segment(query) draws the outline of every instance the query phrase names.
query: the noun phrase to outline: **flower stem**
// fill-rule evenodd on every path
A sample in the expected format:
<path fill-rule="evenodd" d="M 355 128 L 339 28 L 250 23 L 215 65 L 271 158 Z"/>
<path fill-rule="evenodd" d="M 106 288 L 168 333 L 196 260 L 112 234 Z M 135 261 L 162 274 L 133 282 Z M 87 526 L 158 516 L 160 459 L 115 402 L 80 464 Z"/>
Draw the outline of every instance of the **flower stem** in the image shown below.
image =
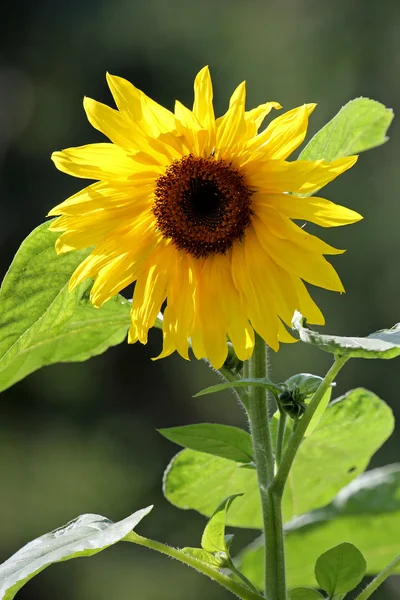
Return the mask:
<path fill-rule="evenodd" d="M 297 425 L 292 434 L 272 486 L 272 490 L 278 497 L 282 497 L 287 479 L 298 449 L 303 439 L 309 424 L 325 393 L 330 386 L 341 369 L 347 361 L 349 357 L 336 356 L 334 363 L 319 386 L 302 418 L 298 421 Z"/>
<path fill-rule="evenodd" d="M 185 553 L 180 550 L 150 539 L 145 538 L 133 532 L 124 537 L 124 541 L 131 542 L 159 552 L 177 560 L 193 568 L 212 579 L 217 583 L 224 587 L 242 600 L 260 600 L 260 594 L 254 592 L 243 585 L 235 581 L 222 573 L 216 568 Z"/>
<path fill-rule="evenodd" d="M 268 398 L 266 389 L 260 386 L 250 386 L 248 392 L 246 407 L 249 421 L 261 500 L 263 519 L 263 527 L 265 539 L 265 593 L 267 600 L 286 600 L 286 593 L 283 536 L 280 498 L 273 493 L 270 488 L 274 477 L 274 460 L 268 418 Z M 246 367 L 249 378 L 265 378 L 267 374 L 267 349 L 263 340 L 256 333 L 256 340 L 254 352 Z"/>
<path fill-rule="evenodd" d="M 400 554 L 394 560 L 377 575 L 357 597 L 356 600 L 367 600 L 378 587 L 386 580 L 388 576 L 395 572 L 395 571 L 400 565 Z"/>
<path fill-rule="evenodd" d="M 241 379 L 240 375 L 233 374 L 229 369 L 224 366 L 217 370 L 219 373 L 226 382 L 233 382 L 237 381 Z M 246 397 L 247 397 L 245 388 L 232 388 L 231 389 L 239 402 L 241 404 L 246 408 Z M 244 363 L 244 368 L 243 366 L 244 372 L 246 367 L 246 363 Z M 242 375 L 245 377 L 245 374 Z"/>
<path fill-rule="evenodd" d="M 280 409 L 280 412 L 278 428 L 276 443 L 276 463 L 278 469 L 282 459 L 284 444 L 285 433 L 286 427 L 287 415 L 284 411 Z"/>

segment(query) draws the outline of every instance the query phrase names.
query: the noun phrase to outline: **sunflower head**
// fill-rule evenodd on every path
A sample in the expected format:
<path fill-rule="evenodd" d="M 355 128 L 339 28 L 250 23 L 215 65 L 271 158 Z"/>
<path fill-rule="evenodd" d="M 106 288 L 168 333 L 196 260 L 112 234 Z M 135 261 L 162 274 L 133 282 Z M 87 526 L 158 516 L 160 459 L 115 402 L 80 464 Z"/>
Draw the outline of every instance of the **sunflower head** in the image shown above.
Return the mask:
<path fill-rule="evenodd" d="M 362 218 L 356 212 L 311 194 L 352 166 L 358 158 L 354 156 L 331 161 L 287 161 L 289 155 L 303 142 L 313 104 L 302 105 L 276 118 L 260 133 L 259 128 L 271 110 L 281 108 L 277 102 L 269 102 L 249 111 L 245 109 L 245 83 L 240 84 L 231 97 L 228 109 L 222 117 L 214 117 L 212 85 L 209 71 L 206 66 L 195 78 L 193 110 L 176 101 L 174 113 L 162 107 L 123 78 L 106 75 L 117 110 L 85 97 L 84 106 L 89 122 L 110 140 L 53 153 L 52 158 L 60 171 L 96 181 L 51 210 L 49 214 L 58 217 L 51 225 L 52 230 L 61 232 L 56 247 L 58 253 L 93 246 L 92 252 L 77 268 L 70 281 L 70 290 L 90 276 L 95 279 L 91 294 L 91 302 L 98 307 L 134 281 L 129 341 L 146 343 L 148 333 L 163 305 L 163 350 L 160 357 L 169 355 L 176 350 L 186 359 L 190 345 L 196 357 L 209 359 L 215 368 L 221 367 L 228 355 L 228 341 L 241 362 L 252 355 L 255 330 L 271 348 L 278 350 L 280 342 L 295 341 L 286 329 L 296 308 L 304 315 L 309 323 L 324 324 L 323 315 L 310 296 L 304 282 L 335 291 L 344 292 L 339 277 L 324 255 L 342 253 L 296 225 L 295 220 L 310 221 L 326 228 L 355 222 Z"/>

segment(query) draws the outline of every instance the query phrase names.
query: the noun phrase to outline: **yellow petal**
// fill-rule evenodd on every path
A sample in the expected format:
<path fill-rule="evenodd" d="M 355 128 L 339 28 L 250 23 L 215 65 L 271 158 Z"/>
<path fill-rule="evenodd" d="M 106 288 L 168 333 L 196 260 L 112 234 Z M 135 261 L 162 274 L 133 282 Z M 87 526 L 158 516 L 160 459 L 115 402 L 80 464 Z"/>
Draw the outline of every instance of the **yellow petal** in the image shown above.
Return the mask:
<path fill-rule="evenodd" d="M 157 137 L 160 133 L 170 131 L 175 128 L 175 117 L 171 112 L 151 99 L 125 79 L 113 75 L 107 74 L 107 81 L 117 106 L 127 119 L 139 125 L 147 135 L 151 135 Z"/>
<path fill-rule="evenodd" d="M 263 241 L 264 247 L 278 265 L 288 272 L 293 274 L 314 285 L 333 291 L 344 292 L 344 289 L 337 273 L 330 263 L 321 255 L 315 252 L 306 250 L 288 239 L 284 240 L 272 236 L 264 236 Z"/>
<path fill-rule="evenodd" d="M 208 358 L 214 368 L 218 369 L 222 366 L 226 359 L 228 351 L 226 332 L 226 320 L 219 310 L 218 284 L 215 280 L 213 272 L 213 262 L 215 257 L 211 257 L 207 260 L 197 262 L 198 267 L 195 272 L 196 283 L 195 298 L 195 312 L 192 336 L 192 347 L 196 358 Z M 197 263 L 193 263 L 194 268 Z"/>
<path fill-rule="evenodd" d="M 60 217 L 50 229 L 64 232 L 59 238 L 56 243 L 56 247 L 57 253 L 64 253 L 73 249 L 83 249 L 101 243 L 111 235 L 120 240 L 120 246 L 124 245 L 124 238 L 128 233 L 130 238 L 132 234 L 130 230 L 136 226 L 140 222 L 148 229 L 155 231 L 154 217 L 147 207 L 141 207 L 137 206 L 134 212 L 131 207 L 120 211 L 114 210 L 106 211 L 102 210 L 97 213 L 90 213 L 76 217 L 66 216 Z M 132 242 L 129 238 L 129 242 L 125 242 L 127 246 Z"/>
<path fill-rule="evenodd" d="M 194 88 L 194 97 L 193 112 L 202 126 L 205 130 L 198 139 L 198 148 L 199 156 L 208 157 L 215 146 L 215 128 L 216 130 L 213 102 L 213 91 L 211 78 L 208 67 L 204 67 L 198 74 L 195 79 Z"/>
<path fill-rule="evenodd" d="M 262 240 L 272 235 L 284 242 L 288 240 L 307 251 L 311 251 L 322 254 L 335 255 L 344 253 L 344 251 L 336 248 L 328 244 L 319 238 L 308 233 L 304 228 L 300 227 L 294 223 L 288 218 L 281 214 L 270 206 L 254 203 L 255 212 L 256 216 L 253 220 L 254 225 L 258 227 L 259 237 Z"/>
<path fill-rule="evenodd" d="M 134 157 L 135 161 L 144 164 L 161 164 L 165 165 L 171 162 L 178 157 L 175 152 L 171 152 L 171 148 L 163 143 L 160 139 L 154 140 L 147 135 L 144 127 L 140 123 L 126 118 L 124 114 L 92 99 L 84 97 L 84 106 L 87 117 L 91 125 L 103 133 L 114 143 L 125 149 L 129 155 Z"/>
<path fill-rule="evenodd" d="M 219 323 L 226 322 L 226 329 L 230 340 L 239 359 L 244 361 L 251 357 L 254 346 L 254 331 L 249 322 L 244 304 L 241 300 L 239 293 L 234 284 L 231 269 L 231 255 L 216 255 L 211 266 L 211 275 L 213 282 L 214 294 L 213 292 L 214 308 Z"/>
<path fill-rule="evenodd" d="M 163 303 L 166 298 L 168 281 L 170 274 L 175 267 L 177 253 L 174 247 L 170 244 L 163 242 L 157 248 L 151 255 L 144 266 L 142 271 L 138 277 L 134 292 L 131 315 L 134 322 L 137 328 L 138 338 L 141 343 L 147 343 L 148 330 L 153 326 L 159 312 Z"/>
<path fill-rule="evenodd" d="M 283 269 L 265 252 L 263 259 L 265 267 L 264 266 L 265 273 L 268 273 L 269 286 L 272 294 L 278 315 L 286 324 L 291 325 L 293 315 L 296 309 L 298 309 L 296 293 L 289 274 Z"/>
<path fill-rule="evenodd" d="M 158 146 L 162 141 L 162 151 L 167 153 L 173 160 L 178 160 L 190 152 L 190 147 L 187 141 L 184 137 L 184 135 L 178 135 L 177 132 L 166 132 L 168 133 L 163 133 L 158 136 L 157 140 L 150 140 L 149 143 L 152 144 L 156 142 Z"/>
<path fill-rule="evenodd" d="M 279 109 L 283 107 L 277 102 L 267 102 L 249 111 L 245 111 L 246 133 L 246 139 L 250 139 L 254 137 L 266 116 L 270 113 L 272 109 Z"/>
<path fill-rule="evenodd" d="M 293 337 L 287 330 L 285 326 L 280 322 L 279 324 L 278 331 L 278 338 L 279 342 L 286 343 L 296 343 L 298 340 Z"/>
<path fill-rule="evenodd" d="M 197 279 L 197 284 L 195 297 L 196 315 L 192 336 L 193 348 L 196 356 L 203 356 L 209 359 L 214 368 L 219 368 L 227 358 L 227 333 L 234 347 L 236 353 L 240 360 L 247 360 L 251 355 L 254 345 L 254 332 L 248 320 L 246 309 L 234 284 L 231 271 L 231 253 L 229 252 L 225 255 L 214 255 L 206 260 Z"/>
<path fill-rule="evenodd" d="M 141 100 L 142 92 L 125 79 L 107 73 L 106 79 L 118 110 L 122 113 L 127 120 L 142 126 L 144 122 L 142 104 Z"/>
<path fill-rule="evenodd" d="M 141 240 L 142 248 L 130 253 L 122 254 L 117 257 L 100 270 L 91 291 L 90 299 L 94 306 L 99 307 L 126 287 L 137 279 L 144 261 L 153 248 L 153 245 L 149 243 L 149 239 Z"/>
<path fill-rule="evenodd" d="M 96 182 L 78 192 L 66 200 L 49 211 L 48 216 L 57 216 L 61 214 L 73 216 L 96 212 L 102 209 L 109 209 L 120 208 L 127 205 L 142 203 L 146 197 L 149 204 L 154 185 L 147 184 L 133 187 L 124 186 L 120 187 L 101 182 Z M 60 231 L 56 224 L 58 222 L 53 222 L 49 228 L 55 231 Z"/>
<path fill-rule="evenodd" d="M 206 65 L 198 74 L 195 79 L 194 86 L 194 97 L 193 112 L 202 126 L 211 133 L 215 130 L 215 121 L 213 105 L 213 94 L 212 83 L 209 69 Z"/>
<path fill-rule="evenodd" d="M 333 227 L 345 225 L 357 222 L 363 218 L 361 215 L 354 211 L 325 199 L 317 197 L 309 197 L 305 198 L 287 194 L 271 195 L 265 194 L 256 196 L 267 204 L 272 205 L 278 211 L 290 218 L 312 222 L 323 227 Z"/>
<path fill-rule="evenodd" d="M 136 258 L 138 264 L 143 263 L 149 253 L 159 242 L 159 237 L 154 231 L 154 221 L 152 217 L 139 220 L 132 226 L 130 231 L 126 232 L 117 231 L 115 235 L 110 235 L 96 245 L 96 246 L 89 256 L 77 267 L 70 280 L 69 287 L 70 291 L 86 279 L 90 277 L 96 278 L 102 270 L 115 261 L 118 261 L 120 256 L 132 253 Z M 73 235 L 73 232 L 66 232 L 64 235 Z M 88 231 L 81 233 L 89 236 Z M 88 241 L 93 238 L 87 237 Z M 89 243 L 87 246 L 93 245 Z M 76 243 L 75 239 L 72 240 Z"/>
<path fill-rule="evenodd" d="M 105 105 L 85 96 L 83 103 L 88 120 L 93 127 L 101 132 L 109 138 L 114 143 L 128 150 L 137 149 L 137 144 L 134 140 L 132 134 L 132 129 L 121 113 Z"/>
<path fill-rule="evenodd" d="M 216 121 L 216 135 L 215 154 L 216 158 L 223 158 L 232 159 L 232 150 L 240 141 L 246 130 L 246 126 L 244 116 L 245 110 L 246 88 L 245 82 L 242 82 L 236 89 L 231 98 L 229 108 L 225 115 Z"/>
<path fill-rule="evenodd" d="M 181 252 L 177 252 L 176 259 L 176 268 L 171 271 L 167 291 L 167 306 L 164 312 L 163 324 L 164 340 L 163 356 L 173 348 L 172 352 L 175 348 L 183 358 L 188 359 L 188 339 L 191 335 L 194 313 L 194 304 L 195 280 L 190 258 L 187 254 Z"/>
<path fill-rule="evenodd" d="M 64 150 L 60 152 L 54 152 L 51 157 L 57 168 L 61 171 L 77 177 L 102 180 L 128 180 L 132 173 L 137 167 L 134 162 L 122 148 L 113 144 L 105 143 L 97 143 Z"/>
<path fill-rule="evenodd" d="M 307 131 L 308 123 L 308 117 L 314 109 L 317 104 L 307 104 L 287 112 L 273 120 L 265 130 L 251 142 L 247 146 L 253 151 L 260 151 L 264 154 L 265 158 L 286 159 L 304 140 Z"/>
<path fill-rule="evenodd" d="M 291 275 L 292 283 L 296 291 L 298 308 L 299 312 L 306 317 L 308 323 L 318 325 L 325 325 L 325 319 L 321 311 L 312 298 L 303 282 L 297 277 Z"/>
<path fill-rule="evenodd" d="M 196 116 L 186 107 L 177 100 L 175 103 L 175 115 L 179 122 L 179 130 L 185 139 L 190 149 L 190 153 L 198 157 L 199 155 L 198 133 L 202 128 Z"/>
<path fill-rule="evenodd" d="M 138 274 L 138 265 L 135 257 L 131 255 L 121 255 L 102 269 L 91 290 L 90 299 L 94 306 L 99 307 L 135 280 Z"/>
<path fill-rule="evenodd" d="M 304 168 L 308 173 L 303 184 L 292 191 L 302 194 L 310 194 L 321 188 L 341 174 L 352 167 L 358 161 L 358 156 L 351 156 L 343 158 L 337 159 L 331 162 L 321 161 L 315 161 L 313 169 L 309 170 L 309 165 L 299 164 L 300 163 L 305 163 L 308 161 L 297 161 L 291 164 L 297 164 L 297 168 L 300 172 Z"/>
<path fill-rule="evenodd" d="M 136 324 L 131 321 L 130 327 L 128 333 L 128 344 L 133 344 L 139 341 L 138 334 L 138 330 Z"/>
<path fill-rule="evenodd" d="M 160 354 L 156 357 L 152 358 L 153 361 L 155 361 L 169 356 L 174 353 L 177 349 L 170 335 L 170 327 L 163 329 L 163 348 Z M 186 353 L 180 355 L 186 360 L 190 360 L 186 348 Z M 137 329 L 136 325 L 132 325 L 131 328 L 136 334 L 136 338 L 135 341 L 137 341 Z M 164 320 L 166 314 L 168 312 L 167 307 L 164 312 Z M 134 343 L 134 341 L 129 340 L 129 343 Z"/>
<path fill-rule="evenodd" d="M 235 285 L 241 295 L 250 321 L 253 327 L 272 349 L 278 350 L 279 346 L 278 338 L 279 318 L 277 313 L 268 275 L 264 260 L 265 253 L 259 243 L 253 229 L 249 228 L 243 243 L 234 244 L 232 251 L 232 274 Z"/>
<path fill-rule="evenodd" d="M 324 186 L 339 175 L 353 166 L 357 160 L 357 156 L 349 157 L 338 159 L 329 163 L 323 160 L 313 161 L 299 161 L 289 162 L 281 160 L 268 160 L 264 161 L 253 159 L 242 165 L 242 169 L 246 176 L 249 184 L 256 191 L 271 193 L 275 193 L 292 192 L 300 194 L 310 194 Z"/>
<path fill-rule="evenodd" d="M 263 260 L 276 304 L 279 316 L 290 326 L 293 315 L 296 310 L 300 311 L 307 319 L 307 321 L 313 324 L 324 324 L 324 318 L 320 310 L 310 296 L 305 286 L 299 277 L 277 264 L 267 252 L 264 243 L 264 238 L 268 233 L 263 232 L 255 221 L 255 231 L 259 240 L 260 246 L 264 248 L 265 254 Z M 281 341 L 285 341 L 284 339 L 280 337 Z"/>
<path fill-rule="evenodd" d="M 195 130 L 196 131 L 201 129 L 202 127 L 199 121 L 193 112 L 182 104 L 181 102 L 177 101 L 175 103 L 175 115 L 179 120 L 186 128 Z"/>

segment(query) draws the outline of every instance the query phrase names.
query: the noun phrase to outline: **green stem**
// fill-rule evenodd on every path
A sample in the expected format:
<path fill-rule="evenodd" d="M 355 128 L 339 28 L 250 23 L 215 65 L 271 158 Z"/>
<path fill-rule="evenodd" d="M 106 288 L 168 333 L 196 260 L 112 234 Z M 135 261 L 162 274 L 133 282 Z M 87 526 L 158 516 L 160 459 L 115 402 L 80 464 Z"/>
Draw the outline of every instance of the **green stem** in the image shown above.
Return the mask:
<path fill-rule="evenodd" d="M 240 375 L 236 375 L 227 368 L 223 366 L 218 371 L 225 381 L 225 382 L 229 383 L 237 381 L 241 379 Z M 234 388 L 232 387 L 231 389 L 236 396 L 239 402 L 246 408 L 246 388 L 242 388 L 238 387 Z M 245 370 L 245 362 L 243 369 Z"/>
<path fill-rule="evenodd" d="M 228 557 L 227 560 L 227 566 L 238 578 L 242 579 L 242 580 L 248 588 L 256 593 L 258 597 L 261 597 L 257 589 L 247 577 L 238 569 L 237 569 L 235 565 L 230 557 Z"/>
<path fill-rule="evenodd" d="M 268 413 L 268 401 L 267 390 L 260 386 L 249 386 L 247 400 L 247 411 L 252 439 L 255 462 L 256 466 L 261 500 L 263 519 L 263 527 L 265 539 L 265 595 L 268 600 L 286 600 L 285 568 L 284 561 L 283 535 L 280 500 L 270 489 L 274 476 L 274 459 L 269 428 Z M 260 336 L 256 335 L 255 349 L 246 369 L 250 378 L 265 378 L 267 374 L 267 348 Z"/>
<path fill-rule="evenodd" d="M 175 559 L 195 569 L 201 573 L 209 577 L 219 584 L 224 587 L 242 600 L 259 600 L 263 597 L 246 588 L 246 587 L 223 574 L 215 568 L 191 556 L 186 554 L 179 550 L 168 546 L 159 542 L 145 538 L 131 531 L 123 540 L 134 543 L 159 552 Z"/>
<path fill-rule="evenodd" d="M 284 444 L 285 433 L 286 427 L 287 415 L 284 411 L 280 409 L 280 414 L 277 434 L 276 447 L 276 464 L 278 469 L 280 465 L 282 460 Z"/>
<path fill-rule="evenodd" d="M 280 497 L 282 497 L 287 479 L 298 449 L 303 439 L 309 424 L 325 393 L 330 386 L 341 369 L 347 361 L 349 357 L 336 356 L 334 363 L 319 386 L 302 418 L 298 422 L 296 427 L 292 434 L 285 452 L 281 463 L 272 486 L 272 490 Z"/>
<path fill-rule="evenodd" d="M 395 572 L 395 571 L 400 565 L 400 555 L 398 555 L 382 572 L 377 575 L 357 597 L 356 600 L 367 600 L 378 587 L 386 580 L 388 576 Z"/>

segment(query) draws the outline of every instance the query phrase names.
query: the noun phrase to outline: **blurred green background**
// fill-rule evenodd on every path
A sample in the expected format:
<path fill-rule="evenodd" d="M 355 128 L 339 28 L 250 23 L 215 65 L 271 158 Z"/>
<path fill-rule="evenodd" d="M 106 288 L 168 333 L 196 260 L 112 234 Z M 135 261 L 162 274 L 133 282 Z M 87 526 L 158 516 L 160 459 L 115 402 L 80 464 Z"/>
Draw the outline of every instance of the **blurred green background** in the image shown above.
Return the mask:
<path fill-rule="evenodd" d="M 280 0 L 145 0 L 24 1 L 3 7 L 0 43 L 0 270 L 3 275 L 23 238 L 44 219 L 48 210 L 82 187 L 82 182 L 57 172 L 49 158 L 53 150 L 102 140 L 87 122 L 81 105 L 84 94 L 111 104 L 105 80 L 105 71 L 123 76 L 170 109 L 176 98 L 191 105 L 193 78 L 201 67 L 209 63 L 214 81 L 216 113 L 224 113 L 231 90 L 245 78 L 248 83 L 248 108 L 268 100 L 278 100 L 286 110 L 308 101 L 320 103 L 311 120 L 310 134 L 318 130 L 346 101 L 361 95 L 377 99 L 396 110 L 400 102 L 399 55 L 400 6 L 398 0 Z M 157 434 L 156 428 L 208 420 L 245 426 L 244 416 L 229 393 L 197 399 L 191 395 L 217 379 L 204 363 L 187 363 L 175 356 L 155 363 L 150 360 L 160 350 L 160 332 L 153 332 L 147 347 L 122 345 L 85 364 L 51 366 L 36 373 L 2 394 L 0 425 L 0 559 L 6 558 L 28 540 L 61 525 L 83 512 L 95 512 L 117 520 L 153 502 L 156 509 L 140 526 L 139 532 L 174 545 L 197 546 L 205 520 L 199 514 L 177 510 L 162 499 L 161 476 L 176 448 Z M 398 260 L 400 241 L 398 233 L 400 173 L 398 165 L 399 127 L 395 120 L 389 144 L 363 155 L 355 168 L 325 189 L 322 195 L 363 213 L 365 220 L 351 227 L 321 232 L 323 239 L 349 251 L 334 259 L 347 291 L 346 296 L 312 289 L 327 318 L 326 332 L 361 335 L 400 321 Z M 37 577 L 19 593 L 19 599 L 130 600 L 228 599 L 232 597 L 191 570 L 141 548 L 121 544 L 95 557 L 54 566 Z M 336 394 L 361 384 L 385 399 L 399 416 L 400 406 L 397 376 L 399 361 L 353 361 L 343 370 Z M 273 375 L 277 381 L 302 370 L 323 374 L 330 362 L 329 356 L 296 343 L 271 356 Z M 399 460 L 399 435 L 398 430 L 371 462 L 376 466 Z M 392 578 L 375 597 L 379 600 L 400 598 L 399 579 Z M 255 538 L 254 532 L 239 532 L 233 549 Z"/>

